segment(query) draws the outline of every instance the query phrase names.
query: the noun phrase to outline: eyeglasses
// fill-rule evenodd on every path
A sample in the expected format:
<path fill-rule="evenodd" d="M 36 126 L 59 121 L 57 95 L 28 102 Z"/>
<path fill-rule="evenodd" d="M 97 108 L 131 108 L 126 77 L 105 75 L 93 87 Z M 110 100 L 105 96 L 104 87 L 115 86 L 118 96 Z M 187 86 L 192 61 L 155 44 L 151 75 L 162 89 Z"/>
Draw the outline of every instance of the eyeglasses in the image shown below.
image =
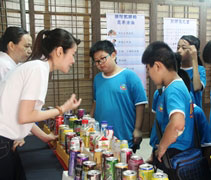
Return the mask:
<path fill-rule="evenodd" d="M 111 55 L 109 54 L 106 56 L 99 59 L 101 60 L 94 60 L 94 64 L 96 65 L 100 65 L 105 63 L 107 60 L 107 58 Z"/>

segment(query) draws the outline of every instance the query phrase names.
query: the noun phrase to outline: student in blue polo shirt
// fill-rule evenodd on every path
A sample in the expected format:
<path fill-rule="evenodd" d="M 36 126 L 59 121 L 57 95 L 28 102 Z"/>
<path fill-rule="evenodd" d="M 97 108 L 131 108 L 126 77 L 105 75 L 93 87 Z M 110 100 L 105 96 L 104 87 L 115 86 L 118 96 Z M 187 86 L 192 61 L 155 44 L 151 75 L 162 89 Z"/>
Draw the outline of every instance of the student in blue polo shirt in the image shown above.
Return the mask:
<path fill-rule="evenodd" d="M 157 101 L 156 110 L 156 118 L 160 126 L 163 135 L 157 147 L 155 154 L 156 166 L 161 169 L 168 173 L 168 172 L 162 160 L 163 155 L 168 151 L 170 158 L 180 152 L 193 147 L 193 115 L 193 107 L 191 97 L 189 92 L 185 84 L 182 80 L 177 73 L 177 68 L 175 55 L 168 45 L 163 42 L 158 41 L 152 43 L 148 46 L 144 52 L 142 59 L 142 63 L 146 65 L 150 76 L 156 85 L 162 86 L 165 88 L 162 93 L 159 97 Z"/>

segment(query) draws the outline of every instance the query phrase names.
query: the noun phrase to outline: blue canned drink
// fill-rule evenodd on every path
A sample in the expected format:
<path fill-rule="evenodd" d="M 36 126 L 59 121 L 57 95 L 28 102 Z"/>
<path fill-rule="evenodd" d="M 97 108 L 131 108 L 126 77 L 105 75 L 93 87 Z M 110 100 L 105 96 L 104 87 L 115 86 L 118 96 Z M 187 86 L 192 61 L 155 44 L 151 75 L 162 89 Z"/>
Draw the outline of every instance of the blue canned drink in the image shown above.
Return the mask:
<path fill-rule="evenodd" d="M 69 161 L 68 172 L 69 177 L 70 176 L 74 176 L 75 174 L 76 159 L 78 154 L 80 153 L 77 148 L 72 147 L 70 151 Z"/>

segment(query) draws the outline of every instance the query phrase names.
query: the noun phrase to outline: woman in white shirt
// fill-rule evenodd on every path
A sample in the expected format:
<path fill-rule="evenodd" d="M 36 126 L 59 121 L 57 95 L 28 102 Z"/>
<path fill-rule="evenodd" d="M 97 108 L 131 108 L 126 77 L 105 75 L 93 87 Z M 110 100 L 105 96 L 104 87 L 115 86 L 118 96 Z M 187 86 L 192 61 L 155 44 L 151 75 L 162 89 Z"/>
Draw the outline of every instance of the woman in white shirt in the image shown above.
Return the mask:
<path fill-rule="evenodd" d="M 68 31 L 61 29 L 55 29 L 53 30 L 43 30 L 38 35 L 30 59 L 31 61 L 25 63 L 19 66 L 9 74 L 6 81 L 2 82 L 0 89 L 0 146 L 1 144 L 0 153 L 0 168 L 2 173 L 0 173 L 0 179 L 14 179 L 14 172 L 13 161 L 11 157 L 11 146 L 14 140 L 24 138 L 32 129 L 34 122 L 39 122 L 58 115 L 70 110 L 75 109 L 80 105 L 81 99 L 77 100 L 75 93 L 62 105 L 50 110 L 44 111 L 40 111 L 45 102 L 45 98 L 47 93 L 49 73 L 55 70 L 59 70 L 64 73 L 68 73 L 69 69 L 75 61 L 74 58 L 80 40 L 73 37 Z"/>

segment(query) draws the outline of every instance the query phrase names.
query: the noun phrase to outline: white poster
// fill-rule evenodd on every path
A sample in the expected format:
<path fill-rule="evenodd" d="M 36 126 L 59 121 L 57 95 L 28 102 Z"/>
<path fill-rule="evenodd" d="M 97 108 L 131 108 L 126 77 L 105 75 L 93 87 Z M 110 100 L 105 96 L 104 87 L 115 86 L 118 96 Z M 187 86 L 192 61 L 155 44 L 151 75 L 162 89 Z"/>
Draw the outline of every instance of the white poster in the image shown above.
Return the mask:
<path fill-rule="evenodd" d="M 177 45 L 180 38 L 184 35 L 192 35 L 197 37 L 198 33 L 197 32 L 197 20 L 195 19 L 190 19 L 172 18 L 164 18 L 164 22 L 163 26 L 164 32 L 164 42 L 168 44 L 172 49 L 172 50 L 176 52 L 177 48 Z"/>
<path fill-rule="evenodd" d="M 126 67 L 133 70 L 140 78 L 141 79 L 145 89 L 146 89 L 146 69 L 145 65 L 143 65 L 141 61 L 143 52 L 144 52 L 145 48 L 145 19 L 144 15 L 136 14 L 132 14 L 108 13 L 107 15 L 106 13 L 107 23 L 107 40 L 109 40 L 114 44 L 115 48 L 117 51 L 117 64 L 122 67 Z"/>

